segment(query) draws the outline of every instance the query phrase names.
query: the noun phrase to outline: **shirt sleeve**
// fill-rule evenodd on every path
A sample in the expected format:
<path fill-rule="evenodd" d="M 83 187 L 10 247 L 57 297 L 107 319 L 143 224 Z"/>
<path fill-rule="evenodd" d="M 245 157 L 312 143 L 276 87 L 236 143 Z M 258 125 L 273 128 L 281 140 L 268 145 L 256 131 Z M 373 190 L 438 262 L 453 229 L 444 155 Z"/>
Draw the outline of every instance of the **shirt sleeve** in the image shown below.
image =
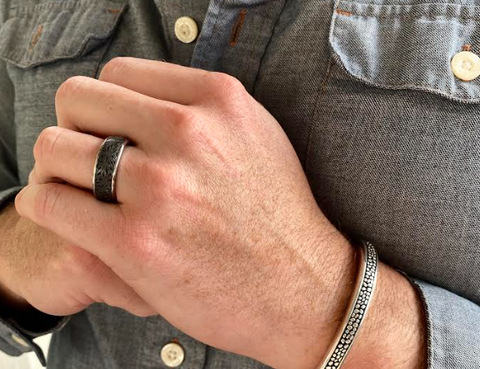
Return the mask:
<path fill-rule="evenodd" d="M 480 368 L 480 306 L 469 300 L 447 290 L 418 279 L 406 276 L 417 290 L 424 305 L 427 321 L 428 369 L 467 369 Z"/>
<path fill-rule="evenodd" d="M 37 310 L 32 311 L 26 315 L 7 313 L 0 300 L 0 350 L 11 356 L 18 356 L 26 352 L 35 351 L 42 365 L 46 365 L 45 357 L 40 347 L 33 342 L 33 338 L 46 334 L 59 329 L 65 325 L 69 317 L 56 317 L 45 314 Z M 12 202 L 21 188 L 18 177 L 15 141 L 15 131 L 13 105 L 14 93 L 12 84 L 8 76 L 5 63 L 0 60 L 0 212 L 4 209 L 7 204 Z"/>

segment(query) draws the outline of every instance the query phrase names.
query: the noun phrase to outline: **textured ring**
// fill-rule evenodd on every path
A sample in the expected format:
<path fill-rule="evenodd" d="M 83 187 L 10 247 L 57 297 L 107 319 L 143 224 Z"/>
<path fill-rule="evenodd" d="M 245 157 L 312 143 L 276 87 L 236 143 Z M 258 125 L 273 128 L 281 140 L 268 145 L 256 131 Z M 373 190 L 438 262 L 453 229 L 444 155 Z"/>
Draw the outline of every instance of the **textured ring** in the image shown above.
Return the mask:
<path fill-rule="evenodd" d="M 93 191 L 94 195 L 99 201 L 108 202 L 116 202 L 116 176 L 121 157 L 128 140 L 122 137 L 110 136 L 105 139 L 100 147 L 96 157 L 92 182 L 93 182 Z"/>
<path fill-rule="evenodd" d="M 337 334 L 329 351 L 322 363 L 317 369 L 337 369 L 341 367 L 350 349 L 364 319 L 373 296 L 376 284 L 378 268 L 378 255 L 373 245 L 369 242 L 365 241 L 361 241 L 362 245 L 359 250 L 360 258 L 360 265 L 354 293 L 350 301 L 348 312 L 342 323 L 341 328 Z"/>

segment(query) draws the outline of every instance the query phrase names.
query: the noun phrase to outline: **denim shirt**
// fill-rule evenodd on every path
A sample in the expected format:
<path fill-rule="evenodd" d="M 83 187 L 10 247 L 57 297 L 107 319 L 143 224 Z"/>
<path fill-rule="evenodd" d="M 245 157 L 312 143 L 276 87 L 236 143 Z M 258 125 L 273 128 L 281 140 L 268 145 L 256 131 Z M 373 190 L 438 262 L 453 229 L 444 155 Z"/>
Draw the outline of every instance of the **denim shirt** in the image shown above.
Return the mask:
<path fill-rule="evenodd" d="M 11 201 L 26 181 L 33 164 L 32 148 L 38 135 L 45 127 L 56 124 L 54 97 L 59 84 L 74 75 L 97 77 L 103 66 L 116 55 L 160 60 L 228 73 L 239 79 L 250 93 L 279 121 L 296 149 L 320 208 L 342 232 L 374 242 L 381 260 L 405 274 L 419 292 L 427 315 L 428 369 L 480 368 L 480 98 L 480 78 L 467 82 L 455 77 L 449 61 L 464 48 L 480 55 L 480 0 L 465 0 L 229 0 L 1 0 L 0 5 L 0 207 Z M 139 318 L 107 305 L 95 304 L 84 311 L 35 331 L 12 318 L 0 317 L 0 349 L 13 356 L 34 350 L 43 363 L 45 357 L 32 338 L 54 331 L 47 362 L 50 369 L 133 368 L 167 368 L 160 358 L 160 350 L 167 342 L 180 342 L 186 354 L 182 369 L 267 368 L 259 362 L 207 346 L 181 332 L 160 317 Z M 192 16 L 201 31 L 196 41 L 185 45 L 175 38 L 174 23 L 181 16 Z"/>

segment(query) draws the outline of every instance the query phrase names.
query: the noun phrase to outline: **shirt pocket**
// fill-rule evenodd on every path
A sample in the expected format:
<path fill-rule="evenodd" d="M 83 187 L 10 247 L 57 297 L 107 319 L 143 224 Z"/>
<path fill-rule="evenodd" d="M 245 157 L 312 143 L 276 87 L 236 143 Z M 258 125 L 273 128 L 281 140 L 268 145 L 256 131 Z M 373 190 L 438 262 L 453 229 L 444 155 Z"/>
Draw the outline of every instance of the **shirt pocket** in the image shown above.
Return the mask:
<path fill-rule="evenodd" d="M 40 131 L 48 126 L 56 124 L 55 105 L 55 95 L 59 86 L 70 77 L 77 75 L 96 77 L 100 63 L 108 48 L 127 6 L 126 1 L 120 0 L 66 0 L 64 1 L 37 1 L 36 5 L 22 6 L 23 1 L 14 1 L 19 5 L 11 7 L 7 19 L 0 29 L 0 58 L 7 64 L 7 71 L 11 80 L 15 97 L 14 108 L 17 133 L 17 155 L 20 179 L 25 183 L 33 162 L 31 150 Z"/>
<path fill-rule="evenodd" d="M 373 1 L 355 2 L 346 0 L 338 2 L 333 15 L 330 36 L 330 43 L 335 61 L 351 76 L 372 86 L 389 89 L 407 89 L 427 91 L 458 101 L 468 103 L 480 102 L 480 78 L 466 82 L 456 77 L 451 68 L 451 59 L 458 53 L 471 47 L 479 54 L 480 6 L 456 3 L 428 3 L 420 1 L 407 1 L 400 3 L 389 1 Z"/>
<path fill-rule="evenodd" d="M 15 6 L 10 9 L 8 19 L 0 28 L 0 57 L 7 65 L 7 69 L 14 88 L 15 98 L 15 114 L 20 113 L 22 123 L 28 118 L 23 116 L 24 112 L 33 116 L 32 106 L 49 108 L 53 113 L 54 93 L 61 83 L 70 77 L 76 75 L 95 77 L 100 62 L 112 39 L 122 15 L 127 8 L 123 0 L 67 0 L 65 1 L 38 1 L 36 6 Z M 33 125 L 43 125 L 38 121 L 29 121 Z M 18 5 L 22 1 L 16 1 Z"/>
<path fill-rule="evenodd" d="M 84 56 L 106 42 L 112 35 L 119 19 L 126 6 L 120 2 L 102 1 L 54 1 L 42 3 L 35 6 L 25 6 L 13 7 L 10 11 L 8 20 L 0 29 L 0 58 L 21 68 L 27 69 L 63 60 L 74 59 Z"/>
<path fill-rule="evenodd" d="M 470 48 L 473 53 L 480 54 L 480 8 L 473 1 L 371 0 L 340 0 L 333 6 L 329 38 L 332 61 L 322 84 L 322 91 L 310 132 L 306 170 L 319 205 L 328 217 L 346 233 L 358 235 L 374 242 L 383 261 L 412 275 L 446 288 L 472 300 L 480 301 L 479 291 L 472 282 L 480 278 L 478 263 L 480 259 L 480 190 L 480 77 L 467 82 L 456 77 L 450 65 L 452 58 L 462 50 Z"/>

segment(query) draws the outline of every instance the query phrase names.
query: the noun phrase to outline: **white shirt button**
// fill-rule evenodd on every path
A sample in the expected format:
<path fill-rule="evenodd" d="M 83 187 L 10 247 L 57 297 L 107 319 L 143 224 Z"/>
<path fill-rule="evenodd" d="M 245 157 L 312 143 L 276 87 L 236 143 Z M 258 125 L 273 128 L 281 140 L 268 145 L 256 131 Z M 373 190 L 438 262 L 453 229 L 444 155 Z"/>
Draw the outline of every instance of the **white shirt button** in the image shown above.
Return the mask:
<path fill-rule="evenodd" d="M 480 58 L 475 54 L 469 51 L 463 51 L 458 53 L 452 58 L 451 63 L 451 67 L 453 72 L 456 77 L 463 81 L 470 81 L 476 78 L 480 75 Z"/>
<path fill-rule="evenodd" d="M 184 360 L 185 354 L 183 348 L 179 344 L 171 342 L 167 344 L 162 348 L 161 352 L 161 356 L 162 360 L 166 366 L 174 368 L 180 366 Z"/>
<path fill-rule="evenodd" d="M 17 335 L 18 334 L 13 333 L 11 336 L 12 340 L 19 344 L 20 345 L 24 347 L 29 347 L 29 344 L 24 339 Z"/>
<path fill-rule="evenodd" d="M 184 43 L 191 43 L 197 38 L 198 34 L 198 27 L 196 23 L 192 18 L 184 16 L 177 19 L 174 28 L 175 34 L 178 39 L 179 40 Z"/>

